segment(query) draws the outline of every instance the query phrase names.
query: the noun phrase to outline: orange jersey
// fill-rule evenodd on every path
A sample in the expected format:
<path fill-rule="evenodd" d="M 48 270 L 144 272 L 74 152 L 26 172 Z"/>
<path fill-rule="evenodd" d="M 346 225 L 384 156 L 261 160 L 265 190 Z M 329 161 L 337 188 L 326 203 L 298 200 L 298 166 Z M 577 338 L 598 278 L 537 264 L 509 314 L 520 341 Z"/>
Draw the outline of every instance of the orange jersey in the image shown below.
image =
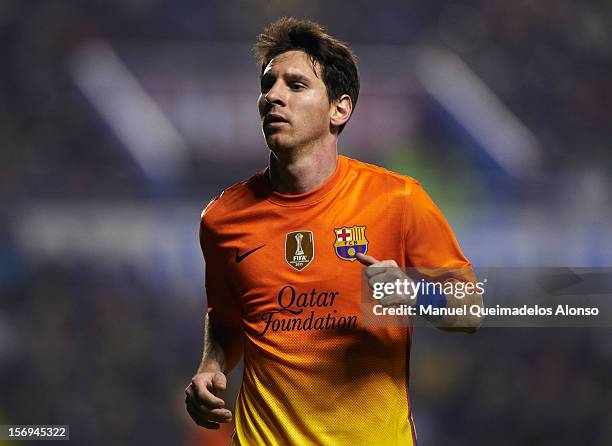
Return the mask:
<path fill-rule="evenodd" d="M 360 251 L 381 260 L 394 259 L 399 266 L 465 268 L 471 266 L 460 250 L 447 221 L 416 180 L 340 155 L 336 171 L 321 187 L 301 195 L 283 195 L 273 191 L 265 171 L 228 189 L 208 205 L 202 215 L 201 238 L 206 264 L 206 286 L 210 318 L 237 327 L 244 335 L 244 376 L 236 407 L 233 445 L 415 445 L 416 437 L 408 393 L 411 328 L 395 327 L 369 327 L 361 324 L 361 276 L 363 267 L 354 257 Z"/>

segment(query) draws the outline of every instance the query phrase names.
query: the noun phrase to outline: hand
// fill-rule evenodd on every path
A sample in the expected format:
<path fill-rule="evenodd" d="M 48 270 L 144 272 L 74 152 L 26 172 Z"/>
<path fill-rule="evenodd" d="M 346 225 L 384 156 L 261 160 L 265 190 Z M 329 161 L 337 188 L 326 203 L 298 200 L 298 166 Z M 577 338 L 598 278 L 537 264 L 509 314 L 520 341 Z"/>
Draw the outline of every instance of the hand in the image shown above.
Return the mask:
<path fill-rule="evenodd" d="M 226 390 L 226 376 L 220 372 L 203 372 L 195 375 L 189 385 L 185 390 L 186 397 L 185 401 L 187 411 L 196 424 L 208 429 L 219 429 L 219 423 L 229 423 L 232 419 L 232 412 L 226 409 L 224 400 L 216 396 L 222 391 Z"/>
<path fill-rule="evenodd" d="M 400 269 L 395 260 L 386 260 L 380 261 L 373 257 L 359 253 L 355 256 L 360 263 L 367 267 L 365 272 L 368 278 L 368 285 L 373 289 L 376 283 L 384 283 L 389 282 L 394 283 L 398 279 L 404 283 L 404 280 L 412 281 L 413 280 Z M 387 295 L 380 300 L 380 305 L 387 306 L 403 304 L 413 305 L 417 302 L 408 294 L 394 294 Z"/>

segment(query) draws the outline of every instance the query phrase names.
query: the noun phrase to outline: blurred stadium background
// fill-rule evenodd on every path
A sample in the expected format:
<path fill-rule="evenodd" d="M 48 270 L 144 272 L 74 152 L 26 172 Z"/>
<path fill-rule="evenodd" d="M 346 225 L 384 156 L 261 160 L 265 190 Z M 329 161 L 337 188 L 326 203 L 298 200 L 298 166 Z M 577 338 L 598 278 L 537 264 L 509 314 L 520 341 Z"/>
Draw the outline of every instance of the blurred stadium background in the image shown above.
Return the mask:
<path fill-rule="evenodd" d="M 0 424 L 69 424 L 74 445 L 136 444 L 161 445 L 224 444 L 193 426 L 183 408 L 183 390 L 199 361 L 203 309 L 203 264 L 196 237 L 200 212 L 207 201 L 224 188 L 264 167 L 268 156 L 257 118 L 258 71 L 250 50 L 256 34 L 273 19 L 288 14 L 320 21 L 335 35 L 351 43 L 360 61 L 362 89 L 355 115 L 341 137 L 341 152 L 419 178 L 450 220 L 463 249 L 475 266 L 612 266 L 612 4 L 608 1 L 399 1 L 357 2 L 108 0 L 103 2 L 59 0 L 0 0 L 0 192 L 3 206 L 0 215 Z M 612 445 L 612 342 L 609 329 L 486 329 L 471 338 L 423 329 L 416 332 L 412 364 L 412 397 L 421 444 L 428 445 Z"/>

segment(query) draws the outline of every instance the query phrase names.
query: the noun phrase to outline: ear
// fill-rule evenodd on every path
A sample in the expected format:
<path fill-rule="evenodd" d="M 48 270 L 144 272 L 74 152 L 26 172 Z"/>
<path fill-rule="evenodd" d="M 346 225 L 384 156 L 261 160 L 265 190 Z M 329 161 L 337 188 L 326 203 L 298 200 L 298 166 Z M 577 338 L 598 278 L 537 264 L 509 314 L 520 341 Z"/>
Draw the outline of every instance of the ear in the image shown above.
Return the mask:
<path fill-rule="evenodd" d="M 338 127 L 346 123 L 349 119 L 351 115 L 353 106 L 351 98 L 348 94 L 343 94 L 340 98 L 332 102 L 330 112 L 330 121 L 331 125 Z"/>

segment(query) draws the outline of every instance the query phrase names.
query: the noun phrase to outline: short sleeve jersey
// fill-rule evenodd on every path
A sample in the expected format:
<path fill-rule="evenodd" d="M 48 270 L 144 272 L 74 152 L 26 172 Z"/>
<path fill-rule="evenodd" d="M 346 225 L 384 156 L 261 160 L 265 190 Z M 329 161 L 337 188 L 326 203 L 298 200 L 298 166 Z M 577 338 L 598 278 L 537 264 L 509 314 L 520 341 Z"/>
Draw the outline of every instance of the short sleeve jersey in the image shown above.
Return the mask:
<path fill-rule="evenodd" d="M 411 327 L 368 327 L 361 323 L 361 278 L 363 266 L 354 258 L 359 251 L 381 260 L 392 259 L 401 267 L 469 268 L 470 264 L 463 255 L 445 218 L 417 181 L 340 155 L 335 172 L 321 187 L 301 195 L 283 195 L 272 190 L 266 170 L 228 189 L 211 201 L 202 214 L 201 241 L 206 263 L 206 287 L 210 319 L 242 331 L 244 346 L 244 376 L 236 407 L 233 445 L 415 445 L 416 437 L 408 393 Z"/>

